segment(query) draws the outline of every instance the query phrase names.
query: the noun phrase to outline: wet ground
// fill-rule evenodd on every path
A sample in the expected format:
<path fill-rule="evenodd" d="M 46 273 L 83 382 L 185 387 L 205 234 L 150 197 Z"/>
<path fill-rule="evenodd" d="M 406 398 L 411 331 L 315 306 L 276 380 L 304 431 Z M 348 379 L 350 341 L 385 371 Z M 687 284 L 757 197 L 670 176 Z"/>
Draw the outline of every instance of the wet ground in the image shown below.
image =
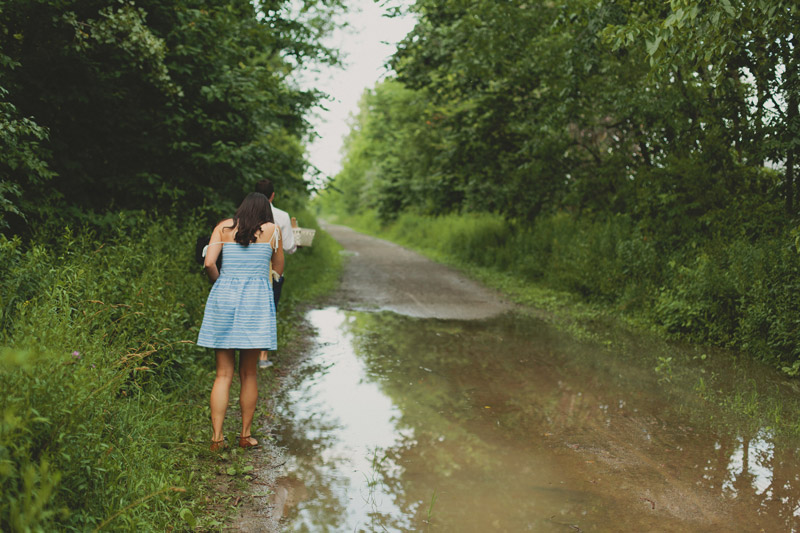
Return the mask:
<path fill-rule="evenodd" d="M 800 526 L 800 472 L 796 442 L 783 441 L 764 428 L 744 426 L 723 418 L 694 392 L 668 386 L 641 354 L 666 348 L 630 339 L 611 348 L 576 340 L 541 320 L 514 310 L 495 295 L 445 270 L 450 287 L 437 297 L 435 281 L 414 281 L 404 263 L 405 249 L 393 257 L 388 245 L 335 227 L 330 230 L 352 253 L 342 290 L 330 307 L 311 311 L 307 318 L 317 332 L 315 347 L 296 372 L 276 406 L 277 441 L 287 452 L 275 503 L 286 531 L 474 531 L 796 531 Z M 412 270 L 434 279 L 440 267 L 426 267 L 424 261 Z M 458 287 L 465 287 L 468 301 L 460 306 Z M 723 372 L 703 363 L 697 372 Z"/>

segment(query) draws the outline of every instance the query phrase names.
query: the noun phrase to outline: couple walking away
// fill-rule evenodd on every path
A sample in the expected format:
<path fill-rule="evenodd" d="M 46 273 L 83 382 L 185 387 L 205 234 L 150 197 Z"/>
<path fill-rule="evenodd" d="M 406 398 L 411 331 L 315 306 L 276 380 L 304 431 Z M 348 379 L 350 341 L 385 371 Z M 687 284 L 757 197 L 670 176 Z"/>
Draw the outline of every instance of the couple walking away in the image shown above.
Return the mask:
<path fill-rule="evenodd" d="M 251 436 L 251 427 L 258 396 L 257 377 L 259 359 L 266 361 L 266 350 L 277 350 L 277 326 L 276 315 L 277 301 L 283 284 L 284 252 L 293 253 L 295 248 L 290 222 L 285 226 L 278 219 L 285 215 L 285 222 L 289 222 L 289 215 L 272 207 L 270 202 L 274 197 L 274 189 L 269 179 L 258 183 L 257 189 L 243 200 L 232 219 L 223 220 L 213 229 L 204 263 L 204 267 L 213 285 L 208 297 L 197 345 L 214 349 L 216 358 L 216 375 L 210 397 L 212 430 L 211 451 L 227 448 L 222 430 L 228 403 L 230 388 L 235 370 L 235 352 L 239 350 L 240 403 L 242 420 L 239 447 L 246 448 L 258 446 L 258 441 Z M 217 267 L 217 259 L 221 253 L 223 257 L 221 272 Z"/>

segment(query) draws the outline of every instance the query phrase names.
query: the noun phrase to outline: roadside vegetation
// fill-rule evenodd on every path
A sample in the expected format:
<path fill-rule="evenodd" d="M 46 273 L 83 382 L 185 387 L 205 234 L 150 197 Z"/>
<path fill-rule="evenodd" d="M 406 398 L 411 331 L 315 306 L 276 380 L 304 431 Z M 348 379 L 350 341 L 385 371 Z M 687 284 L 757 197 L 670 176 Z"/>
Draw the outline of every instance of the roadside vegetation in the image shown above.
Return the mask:
<path fill-rule="evenodd" d="M 492 285 L 505 285 L 518 300 L 534 299 L 537 305 L 562 298 L 605 308 L 672 338 L 728 348 L 769 365 L 789 376 L 800 376 L 800 183 L 797 177 L 800 98 L 800 55 L 794 28 L 800 16 L 796 4 L 780 0 L 757 2 L 718 2 L 616 3 L 579 1 L 541 3 L 476 1 L 465 7 L 457 2 L 417 0 L 410 9 L 419 21 L 391 60 L 396 74 L 365 93 L 347 144 L 343 168 L 318 199 L 321 212 L 472 267 L 489 269 Z"/>
<path fill-rule="evenodd" d="M 214 482 L 217 469 L 237 475 L 237 455 L 221 466 L 208 451 L 209 421 L 208 396 L 214 373 L 213 352 L 194 345 L 209 284 L 193 257 L 194 236 L 200 229 L 190 226 L 170 236 L 143 214 L 129 213 L 120 218 L 116 234 L 101 241 L 86 233 L 58 228 L 23 246 L 21 239 L 0 239 L 3 261 L 0 267 L 3 345 L 0 355 L 0 414 L 0 479 L 4 490 L 0 499 L 0 522 L 4 531 L 87 530 L 100 529 L 150 531 L 221 525 Z M 284 347 L 295 334 L 300 318 L 295 308 L 331 288 L 338 279 L 336 247 L 330 238 L 320 233 L 314 247 L 301 250 L 287 261 L 287 285 L 278 344 Z M 168 226 L 181 227 L 177 219 L 166 215 L 159 220 Z M 262 390 L 270 390 L 274 373 L 262 378 Z M 236 434 L 235 418 L 229 417 L 228 435 Z"/>
<path fill-rule="evenodd" d="M 316 227 L 306 208 L 308 196 L 303 144 L 310 133 L 304 116 L 323 94 L 301 90 L 287 81 L 291 72 L 309 62 L 337 63 L 335 53 L 319 44 L 341 2 L 308 0 L 300 10 L 294 2 L 167 2 L 148 0 L 134 2 L 8 0 L 0 5 L 0 346 L 0 530 L 12 532 L 47 531 L 153 531 L 216 530 L 231 507 L 219 490 L 218 475 L 247 476 L 244 456 L 235 450 L 221 458 L 210 455 L 208 397 L 214 371 L 213 354 L 194 345 L 209 285 L 194 257 L 195 238 L 209 234 L 215 222 L 230 214 L 260 178 L 271 178 L 276 185 L 277 205 L 291 212 L 304 227 Z M 319 232 L 313 246 L 287 259 L 287 286 L 283 297 L 279 344 L 285 346 L 296 334 L 300 306 L 332 287 L 338 277 L 338 251 L 330 239 Z M 262 381 L 264 392 L 275 388 L 272 378 Z"/>

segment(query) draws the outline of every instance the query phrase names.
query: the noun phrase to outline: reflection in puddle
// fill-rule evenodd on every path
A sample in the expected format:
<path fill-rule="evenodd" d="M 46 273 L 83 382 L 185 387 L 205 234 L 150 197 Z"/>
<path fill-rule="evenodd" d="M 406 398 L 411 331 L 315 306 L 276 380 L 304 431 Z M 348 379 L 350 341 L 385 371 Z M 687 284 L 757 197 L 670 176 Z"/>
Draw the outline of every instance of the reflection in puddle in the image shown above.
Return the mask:
<path fill-rule="evenodd" d="M 304 479 L 309 500 L 298 502 L 292 528 L 299 531 L 344 530 L 350 531 L 371 530 L 378 523 L 390 522 L 396 527 L 406 527 L 402 511 L 394 502 L 394 494 L 380 482 L 379 472 L 393 468 L 381 451 L 392 448 L 400 437 L 395 424 L 399 413 L 389 397 L 382 392 L 378 384 L 365 378 L 365 369 L 361 360 L 355 356 L 345 322 L 352 322 L 356 318 L 332 309 L 311 312 L 309 318 L 317 329 L 320 349 L 316 357 L 310 361 L 303 380 L 287 395 L 279 411 L 280 419 L 292 418 L 292 424 L 303 433 L 289 437 L 289 454 L 295 454 L 288 469 Z M 291 443 L 297 438 L 307 441 L 298 455 Z"/>
<path fill-rule="evenodd" d="M 318 347 L 298 372 L 297 382 L 278 403 L 279 438 L 289 457 L 284 511 L 288 531 L 760 531 L 795 531 L 800 525 L 800 477 L 795 451 L 763 429 L 750 436 L 707 430 L 706 414 L 672 398 L 658 397 L 654 372 L 554 332 L 540 321 L 509 315 L 485 323 L 415 319 L 388 313 L 359 313 L 330 308 L 310 312 L 308 318 L 318 331 Z"/>
<path fill-rule="evenodd" d="M 307 490 L 302 481 L 293 476 L 284 476 L 275 481 L 273 493 L 271 496 L 270 502 L 274 510 L 273 515 L 279 519 L 285 516 L 295 507 L 301 502 L 307 499 Z"/>
<path fill-rule="evenodd" d="M 773 457 L 774 447 L 771 440 L 772 436 L 766 430 L 761 430 L 752 440 L 739 439 L 735 452 L 731 455 L 727 470 L 730 475 L 723 484 L 723 488 L 730 493 L 732 497 L 738 496 L 740 479 L 746 480 L 745 484 L 747 488 L 754 490 L 756 494 L 763 494 L 772 488 L 772 471 L 764 466 Z M 750 457 L 756 457 L 757 461 L 752 461 Z"/>

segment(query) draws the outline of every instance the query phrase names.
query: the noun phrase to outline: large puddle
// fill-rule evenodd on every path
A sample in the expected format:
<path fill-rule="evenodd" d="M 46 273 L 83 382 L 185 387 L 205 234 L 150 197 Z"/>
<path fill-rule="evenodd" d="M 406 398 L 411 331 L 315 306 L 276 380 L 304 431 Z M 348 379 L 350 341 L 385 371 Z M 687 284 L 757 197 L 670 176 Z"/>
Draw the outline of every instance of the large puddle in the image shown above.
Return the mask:
<path fill-rule="evenodd" d="M 779 442 L 767 429 L 742 430 L 710 418 L 693 393 L 661 395 L 653 368 L 642 368 L 623 358 L 611 357 L 601 348 L 578 342 L 535 319 L 511 315 L 480 322 L 416 319 L 389 313 L 366 313 L 329 308 L 310 312 L 308 318 L 318 331 L 318 346 L 296 374 L 297 383 L 278 401 L 278 442 L 287 449 L 286 475 L 280 482 L 289 499 L 282 501 L 285 530 L 314 532 L 435 531 L 447 532 L 528 531 L 797 531 L 800 526 L 800 472 L 796 444 Z"/>

